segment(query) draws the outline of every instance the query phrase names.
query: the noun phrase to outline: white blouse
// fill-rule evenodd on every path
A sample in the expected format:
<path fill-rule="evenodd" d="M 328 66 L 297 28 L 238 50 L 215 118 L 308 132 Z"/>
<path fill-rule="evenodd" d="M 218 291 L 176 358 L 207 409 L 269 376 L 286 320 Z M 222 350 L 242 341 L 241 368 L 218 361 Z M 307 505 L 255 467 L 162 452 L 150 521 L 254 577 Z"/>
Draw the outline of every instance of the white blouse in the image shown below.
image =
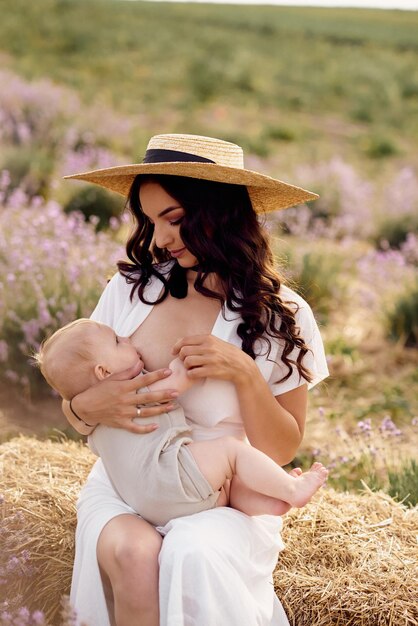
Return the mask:
<path fill-rule="evenodd" d="M 234 384 L 230 382 L 212 379 L 204 379 L 196 384 L 181 396 L 179 400 L 184 409 L 187 422 L 192 427 L 194 440 L 200 440 L 229 435 L 244 439 L 245 434 Z M 117 272 L 109 282 L 91 316 L 94 320 L 110 325 L 119 336 L 131 336 L 151 312 L 154 305 L 144 304 L 136 295 L 130 300 L 132 285 L 127 283 L 124 277 Z M 303 363 L 312 373 L 313 381 L 307 385 L 310 389 L 329 375 L 322 339 L 311 308 L 305 300 L 287 286 L 281 285 L 281 296 L 286 302 L 293 301 L 300 307 L 295 316 L 302 337 L 311 350 L 305 355 Z M 257 342 L 255 351 L 258 355 L 255 361 L 275 397 L 307 383 L 300 377 L 296 368 L 285 382 L 277 382 L 289 371 L 280 358 L 283 348 L 279 340 L 269 337 L 272 346 L 269 359 L 265 342 Z M 237 328 L 243 319 L 224 305 L 218 316 L 210 334 L 241 348 L 241 340 L 237 334 Z M 144 293 L 147 300 L 154 301 L 161 292 L 162 284 L 159 278 L 153 276 Z M 299 351 L 295 348 L 289 356 L 295 360 Z"/>

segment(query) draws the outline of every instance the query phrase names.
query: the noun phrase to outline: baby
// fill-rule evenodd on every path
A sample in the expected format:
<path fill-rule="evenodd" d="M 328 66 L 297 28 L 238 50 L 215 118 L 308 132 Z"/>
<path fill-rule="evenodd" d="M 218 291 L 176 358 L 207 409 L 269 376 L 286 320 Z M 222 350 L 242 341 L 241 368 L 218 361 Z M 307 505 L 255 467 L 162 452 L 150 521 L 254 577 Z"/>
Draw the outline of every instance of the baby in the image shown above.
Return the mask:
<path fill-rule="evenodd" d="M 140 424 L 157 423 L 158 427 L 152 432 L 140 435 L 121 429 L 98 425 L 89 437 L 89 446 L 101 457 L 107 473 L 115 489 L 126 503 L 146 520 L 156 526 L 164 526 L 170 519 L 195 513 L 218 506 L 231 506 L 248 514 L 271 513 L 273 501 L 275 514 L 285 513 L 291 506 L 300 507 L 305 505 L 326 480 L 329 471 L 321 464 L 315 462 L 308 472 L 294 470 L 290 475 L 265 454 L 242 441 L 229 437 L 193 442 L 182 407 L 152 418 L 140 418 Z M 79 319 L 60 329 L 44 342 L 35 358 L 47 382 L 67 400 L 114 373 L 122 372 L 142 360 L 128 337 L 118 337 L 109 326 L 87 319 Z M 180 358 L 175 358 L 170 364 L 171 376 L 140 390 L 175 389 L 181 394 L 193 384 Z"/>

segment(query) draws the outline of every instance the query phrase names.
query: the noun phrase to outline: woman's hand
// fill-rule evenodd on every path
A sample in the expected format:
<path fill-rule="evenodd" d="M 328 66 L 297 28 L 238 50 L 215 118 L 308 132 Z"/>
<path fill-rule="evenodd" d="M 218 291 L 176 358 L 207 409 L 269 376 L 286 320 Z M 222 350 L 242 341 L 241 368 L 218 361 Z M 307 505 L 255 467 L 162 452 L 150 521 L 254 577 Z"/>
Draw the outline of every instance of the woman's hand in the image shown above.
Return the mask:
<path fill-rule="evenodd" d="M 175 389 L 169 389 L 157 391 L 141 391 L 142 388 L 147 386 L 158 380 L 166 378 L 171 374 L 171 369 L 160 370 L 142 375 L 136 365 L 135 367 L 120 373 L 111 376 L 89 388 L 72 399 L 72 406 L 77 414 L 89 425 L 103 424 L 107 426 L 126 429 L 133 433 L 144 434 L 150 432 L 156 428 L 157 424 L 140 425 L 133 421 L 134 418 L 150 418 L 174 409 L 173 399 L 179 395 Z M 136 408 L 140 406 L 140 416 Z M 154 406 L 155 402 L 160 404 Z"/>
<path fill-rule="evenodd" d="M 185 337 L 177 341 L 173 347 L 172 352 L 182 360 L 190 378 L 195 379 L 208 377 L 231 381 L 236 385 L 245 383 L 254 373 L 259 371 L 253 359 L 239 348 L 212 335 L 194 335 Z"/>

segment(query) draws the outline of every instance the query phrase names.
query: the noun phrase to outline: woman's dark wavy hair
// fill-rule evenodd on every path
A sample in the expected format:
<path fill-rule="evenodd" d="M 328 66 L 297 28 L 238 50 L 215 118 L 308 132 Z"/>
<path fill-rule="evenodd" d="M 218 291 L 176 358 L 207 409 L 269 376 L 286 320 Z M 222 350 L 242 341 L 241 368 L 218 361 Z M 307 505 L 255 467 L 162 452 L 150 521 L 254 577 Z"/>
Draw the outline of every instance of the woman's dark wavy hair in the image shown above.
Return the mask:
<path fill-rule="evenodd" d="M 271 349 L 271 343 L 268 337 L 278 338 L 283 344 L 282 362 L 288 367 L 288 372 L 279 382 L 287 380 L 292 372 L 292 365 L 296 366 L 300 376 L 307 381 L 312 381 L 312 375 L 302 362 L 309 349 L 305 343 L 295 322 L 295 311 L 279 296 L 282 279 L 274 268 L 274 259 L 267 233 L 257 219 L 246 186 L 168 175 L 137 175 L 131 187 L 127 203 L 137 223 L 136 229 L 128 240 L 126 249 L 129 262 L 119 262 L 118 267 L 121 274 L 132 284 L 131 300 L 136 292 L 141 301 L 148 304 L 158 304 L 166 298 L 169 292 L 169 274 L 180 269 L 177 262 L 169 263 L 171 256 L 165 249 L 158 248 L 153 241 L 154 226 L 142 211 L 139 198 L 140 186 L 147 182 L 156 182 L 181 205 L 185 213 L 180 225 L 180 236 L 186 247 L 198 260 L 199 265 L 194 285 L 199 293 L 226 303 L 229 309 L 240 314 L 243 321 L 239 324 L 237 332 L 242 341 L 242 349 L 254 359 L 256 340 L 266 341 L 268 359 Z M 152 303 L 144 298 L 144 290 L 152 275 L 157 276 L 164 285 L 161 295 Z M 219 278 L 225 298 L 204 286 L 204 280 L 209 272 L 215 272 Z M 299 349 L 296 362 L 288 357 L 295 347 Z"/>

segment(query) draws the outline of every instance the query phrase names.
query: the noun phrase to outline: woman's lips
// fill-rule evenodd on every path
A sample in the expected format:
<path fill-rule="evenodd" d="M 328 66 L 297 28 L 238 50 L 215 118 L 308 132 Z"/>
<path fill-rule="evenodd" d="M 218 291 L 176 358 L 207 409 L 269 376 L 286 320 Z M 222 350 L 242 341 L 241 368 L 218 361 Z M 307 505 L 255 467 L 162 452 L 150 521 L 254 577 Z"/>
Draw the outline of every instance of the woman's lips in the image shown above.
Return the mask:
<path fill-rule="evenodd" d="M 173 258 L 177 258 L 183 254 L 186 250 L 186 249 L 184 246 L 182 249 L 170 251 L 170 253 Z"/>

